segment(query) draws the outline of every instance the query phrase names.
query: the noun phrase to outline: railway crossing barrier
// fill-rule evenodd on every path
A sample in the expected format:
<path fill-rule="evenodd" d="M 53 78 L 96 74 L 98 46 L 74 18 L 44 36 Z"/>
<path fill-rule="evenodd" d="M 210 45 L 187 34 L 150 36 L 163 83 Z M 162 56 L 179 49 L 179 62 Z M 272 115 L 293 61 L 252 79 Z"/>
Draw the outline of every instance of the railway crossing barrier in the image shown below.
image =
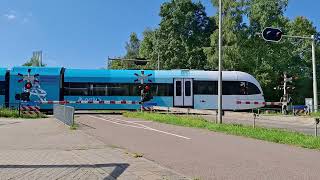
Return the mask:
<path fill-rule="evenodd" d="M 55 104 L 53 108 L 53 114 L 55 118 L 59 120 L 65 124 L 69 126 L 73 126 L 74 124 L 74 108 L 70 106 Z"/>
<path fill-rule="evenodd" d="M 70 101 L 67 100 L 63 101 L 40 101 L 37 103 L 42 104 L 58 104 L 62 105 L 69 104 L 139 104 L 139 101 L 133 101 L 121 100 L 117 101 L 113 100 L 109 100 L 93 101 Z"/>
<path fill-rule="evenodd" d="M 270 106 L 281 106 L 282 104 L 282 102 L 267 102 L 251 101 L 237 101 L 236 104 L 241 105 L 241 104 L 244 105 L 244 104 L 249 105 L 263 105 L 267 106 L 265 105 Z"/>
<path fill-rule="evenodd" d="M 22 114 L 33 115 L 39 115 L 41 114 L 40 109 L 40 107 L 38 106 L 33 106 L 21 105 L 20 110 L 22 113 Z"/>
<path fill-rule="evenodd" d="M 158 111 L 162 111 L 175 113 L 192 114 L 209 115 L 216 115 L 216 111 L 212 110 L 202 110 L 187 108 L 168 107 L 157 106 L 153 106 L 153 110 Z"/>

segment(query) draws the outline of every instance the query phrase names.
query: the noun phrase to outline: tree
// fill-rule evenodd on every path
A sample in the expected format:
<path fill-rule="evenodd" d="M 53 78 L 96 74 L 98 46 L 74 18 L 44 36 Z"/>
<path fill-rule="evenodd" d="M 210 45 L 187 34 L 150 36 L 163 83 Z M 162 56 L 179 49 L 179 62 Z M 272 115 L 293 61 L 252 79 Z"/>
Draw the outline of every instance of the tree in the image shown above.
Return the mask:
<path fill-rule="evenodd" d="M 23 66 L 30 66 L 43 67 L 47 65 L 45 64 L 40 64 L 40 60 L 38 58 L 34 57 L 31 58 L 31 59 L 22 65 Z"/>
<path fill-rule="evenodd" d="M 246 39 L 246 32 L 247 28 L 245 23 L 243 21 L 243 17 L 245 14 L 245 2 L 242 0 L 224 0 L 222 9 L 223 17 L 222 31 L 223 35 L 223 65 L 226 70 L 245 69 L 246 63 L 243 58 L 239 55 L 241 52 L 241 48 L 243 45 L 243 39 Z M 206 54 L 209 62 L 208 67 L 210 69 L 218 69 L 218 31 L 214 31 L 210 37 L 211 43 L 211 47 L 205 49 Z M 214 6 L 218 7 L 218 0 L 213 0 L 212 2 Z M 214 18 L 218 22 L 218 14 L 216 14 Z"/>
<path fill-rule="evenodd" d="M 134 59 L 139 58 L 139 55 L 140 41 L 138 38 L 137 34 L 133 32 L 133 33 L 130 34 L 130 37 L 129 42 L 126 42 L 125 50 L 126 48 L 126 55 L 122 58 L 127 59 Z M 126 61 L 113 61 L 111 64 L 110 70 L 111 69 L 130 69 L 137 68 L 139 67 L 135 65 L 134 62 Z"/>
<path fill-rule="evenodd" d="M 139 57 L 142 57 L 147 59 L 151 61 L 151 62 L 148 63 L 146 67 L 150 69 L 157 69 L 158 51 L 157 37 L 156 36 L 157 30 L 152 30 L 148 28 L 143 32 L 143 39 L 141 42 L 139 52 Z"/>
<path fill-rule="evenodd" d="M 157 51 L 154 50 L 150 57 L 152 58 L 152 62 L 156 62 L 156 54 L 159 53 L 161 62 L 161 69 L 173 69 L 177 68 L 184 69 L 203 69 L 207 62 L 206 57 L 203 51 L 203 47 L 209 46 L 209 37 L 213 30 L 214 24 L 206 14 L 204 6 L 200 2 L 194 3 L 190 0 L 172 0 L 172 1 L 163 3 L 161 7 L 160 14 L 161 20 L 159 29 L 155 31 L 154 37 L 153 48 L 156 44 Z"/>

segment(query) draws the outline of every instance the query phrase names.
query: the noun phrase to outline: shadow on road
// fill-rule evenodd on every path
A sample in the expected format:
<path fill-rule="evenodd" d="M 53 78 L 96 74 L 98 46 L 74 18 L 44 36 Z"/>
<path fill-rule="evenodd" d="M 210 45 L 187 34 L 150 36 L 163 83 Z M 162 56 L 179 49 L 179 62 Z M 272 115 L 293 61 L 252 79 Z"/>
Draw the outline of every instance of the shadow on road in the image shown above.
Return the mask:
<path fill-rule="evenodd" d="M 40 168 L 99 168 L 110 167 L 114 167 L 113 171 L 111 172 L 109 176 L 108 176 L 103 179 L 111 179 L 118 178 L 129 166 L 129 164 L 125 163 L 112 163 L 108 164 L 87 164 L 61 165 L 0 165 L 0 169 L 12 169 L 31 168 L 37 169 Z"/>

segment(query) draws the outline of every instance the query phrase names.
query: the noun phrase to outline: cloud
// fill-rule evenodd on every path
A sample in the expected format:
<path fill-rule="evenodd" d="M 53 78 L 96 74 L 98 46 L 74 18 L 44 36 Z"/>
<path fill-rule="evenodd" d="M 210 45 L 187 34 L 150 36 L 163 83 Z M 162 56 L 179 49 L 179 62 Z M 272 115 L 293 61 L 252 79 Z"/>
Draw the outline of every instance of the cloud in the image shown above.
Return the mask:
<path fill-rule="evenodd" d="M 18 17 L 13 13 L 7 13 L 9 14 L 4 14 L 4 17 L 6 17 L 6 19 L 10 21 L 15 19 Z"/>

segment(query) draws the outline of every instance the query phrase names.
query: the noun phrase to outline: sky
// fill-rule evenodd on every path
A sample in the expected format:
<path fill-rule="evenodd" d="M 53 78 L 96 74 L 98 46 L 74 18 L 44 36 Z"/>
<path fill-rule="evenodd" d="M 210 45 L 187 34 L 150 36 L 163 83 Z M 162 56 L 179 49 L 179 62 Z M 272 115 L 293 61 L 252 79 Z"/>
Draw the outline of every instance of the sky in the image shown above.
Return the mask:
<path fill-rule="evenodd" d="M 30 0 L 26 1 L 22 0 L 0 0 L 0 67 L 10 68 L 14 66 L 19 66 L 31 58 L 32 52 L 41 50 L 43 53 L 43 62 L 49 66 L 61 66 L 69 68 L 102 68 L 106 66 L 107 57 L 118 57 L 125 54 L 125 43 L 129 38 L 130 32 L 136 32 L 140 37 L 145 28 L 153 28 L 157 27 L 160 21 L 159 13 L 160 5 L 166 0 L 81 0 L 77 1 L 73 0 Z M 297 16 L 305 16 L 312 21 L 320 32 L 320 0 L 289 0 L 289 6 L 285 14 L 291 19 Z M 211 4 L 211 0 L 200 0 L 205 5 L 208 15 L 213 15 L 215 11 Z"/>

